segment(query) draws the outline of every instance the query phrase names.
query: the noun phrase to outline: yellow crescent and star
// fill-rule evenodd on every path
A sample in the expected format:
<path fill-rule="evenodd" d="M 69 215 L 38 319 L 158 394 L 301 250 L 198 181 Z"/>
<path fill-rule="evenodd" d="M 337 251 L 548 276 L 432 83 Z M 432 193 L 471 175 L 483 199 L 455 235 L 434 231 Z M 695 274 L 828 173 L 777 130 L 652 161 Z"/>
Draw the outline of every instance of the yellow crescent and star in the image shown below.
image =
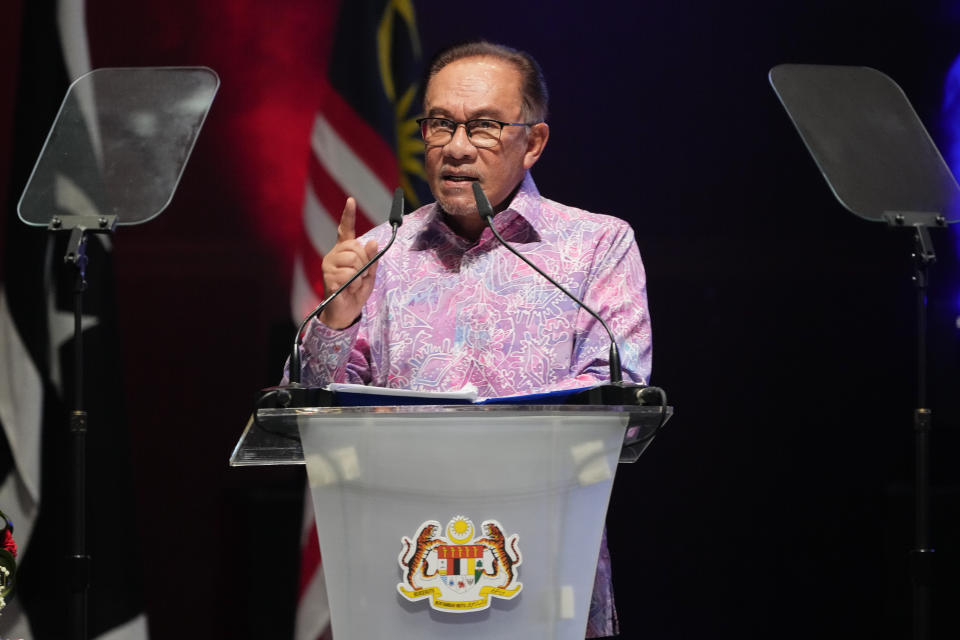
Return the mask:
<path fill-rule="evenodd" d="M 449 540 L 455 544 L 460 545 L 466 544 L 473 540 L 474 526 L 471 520 L 462 515 L 458 515 L 448 524 L 447 533 Z"/>
<path fill-rule="evenodd" d="M 415 59 L 419 60 L 422 56 L 420 43 L 415 21 L 413 0 L 388 0 L 377 29 L 377 47 L 380 77 L 385 94 L 394 106 L 396 131 L 396 151 L 399 168 L 399 185 L 403 188 L 406 200 L 415 208 L 420 205 L 419 199 L 411 183 L 410 176 L 416 176 L 426 181 L 422 158 L 424 148 L 416 121 L 416 113 L 410 113 L 418 88 L 418 83 L 414 80 L 399 94 L 391 70 L 391 58 L 394 44 L 393 40 L 395 23 L 398 19 L 405 27 Z"/>

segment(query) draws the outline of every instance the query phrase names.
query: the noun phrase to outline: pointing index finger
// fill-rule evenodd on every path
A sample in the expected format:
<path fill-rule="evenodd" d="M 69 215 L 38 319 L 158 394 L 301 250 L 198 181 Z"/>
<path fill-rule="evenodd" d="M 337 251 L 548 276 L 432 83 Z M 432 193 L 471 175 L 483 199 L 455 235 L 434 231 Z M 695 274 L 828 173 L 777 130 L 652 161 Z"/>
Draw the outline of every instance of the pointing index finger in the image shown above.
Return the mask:
<path fill-rule="evenodd" d="M 355 239 L 356 200 L 352 197 L 348 197 L 345 204 L 338 227 L 338 242 L 342 242 Z"/>

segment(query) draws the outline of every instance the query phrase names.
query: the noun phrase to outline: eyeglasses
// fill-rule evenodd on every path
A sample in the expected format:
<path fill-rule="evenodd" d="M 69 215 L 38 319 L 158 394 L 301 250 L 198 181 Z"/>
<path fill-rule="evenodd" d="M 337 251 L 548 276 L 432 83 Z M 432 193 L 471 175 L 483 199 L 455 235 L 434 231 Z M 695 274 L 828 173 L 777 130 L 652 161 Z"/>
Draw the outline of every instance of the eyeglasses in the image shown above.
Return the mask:
<path fill-rule="evenodd" d="M 500 140 L 502 129 L 507 126 L 520 126 L 527 127 L 537 123 L 513 123 L 484 118 L 472 119 L 465 122 L 458 122 L 447 118 L 431 117 L 427 117 L 416 120 L 420 127 L 422 138 L 427 145 L 434 146 L 444 146 L 450 142 L 459 126 L 463 124 L 469 141 L 477 148 L 489 148 L 497 145 Z"/>

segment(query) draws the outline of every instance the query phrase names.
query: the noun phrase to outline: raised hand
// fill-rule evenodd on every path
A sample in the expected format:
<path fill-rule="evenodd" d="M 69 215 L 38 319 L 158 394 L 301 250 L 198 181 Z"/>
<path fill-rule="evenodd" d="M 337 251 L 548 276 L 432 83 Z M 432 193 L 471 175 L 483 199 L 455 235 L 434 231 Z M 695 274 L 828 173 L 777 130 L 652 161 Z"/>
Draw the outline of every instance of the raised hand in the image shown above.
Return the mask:
<path fill-rule="evenodd" d="M 323 257 L 322 268 L 325 290 L 328 295 L 340 287 L 377 253 L 378 247 L 376 241 L 372 240 L 363 245 L 355 238 L 356 201 L 350 196 L 346 202 L 338 228 L 338 237 L 336 245 Z M 320 315 L 320 320 L 329 327 L 335 329 L 343 329 L 349 326 L 360 316 L 362 309 L 372 290 L 378 265 L 374 264 L 371 268 L 334 299 Z"/>

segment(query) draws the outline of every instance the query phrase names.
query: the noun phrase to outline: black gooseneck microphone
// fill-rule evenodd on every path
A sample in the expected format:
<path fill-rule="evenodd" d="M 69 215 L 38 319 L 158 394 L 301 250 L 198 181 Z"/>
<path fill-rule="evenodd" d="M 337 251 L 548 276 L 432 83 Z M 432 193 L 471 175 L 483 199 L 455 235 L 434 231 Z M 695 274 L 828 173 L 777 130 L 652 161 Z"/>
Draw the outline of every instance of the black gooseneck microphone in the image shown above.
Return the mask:
<path fill-rule="evenodd" d="M 619 351 L 614 334 L 603 319 L 594 311 L 520 253 L 505 240 L 495 228 L 493 222 L 494 212 L 489 201 L 478 182 L 473 182 L 472 187 L 479 213 L 496 238 L 510 251 L 561 291 L 598 321 L 599 321 L 608 334 L 610 340 L 609 365 L 610 381 L 615 384 L 622 383 L 622 369 Z"/>
<path fill-rule="evenodd" d="M 301 366 L 300 349 L 304 330 L 309 321 L 317 316 L 345 289 L 381 258 L 394 242 L 403 217 L 404 205 L 403 189 L 399 187 L 395 190 L 388 220 L 392 228 L 391 238 L 384 248 L 380 251 L 348 280 L 319 304 L 299 325 L 296 336 L 290 355 L 289 376 L 290 386 L 298 386 L 301 378 Z"/>

